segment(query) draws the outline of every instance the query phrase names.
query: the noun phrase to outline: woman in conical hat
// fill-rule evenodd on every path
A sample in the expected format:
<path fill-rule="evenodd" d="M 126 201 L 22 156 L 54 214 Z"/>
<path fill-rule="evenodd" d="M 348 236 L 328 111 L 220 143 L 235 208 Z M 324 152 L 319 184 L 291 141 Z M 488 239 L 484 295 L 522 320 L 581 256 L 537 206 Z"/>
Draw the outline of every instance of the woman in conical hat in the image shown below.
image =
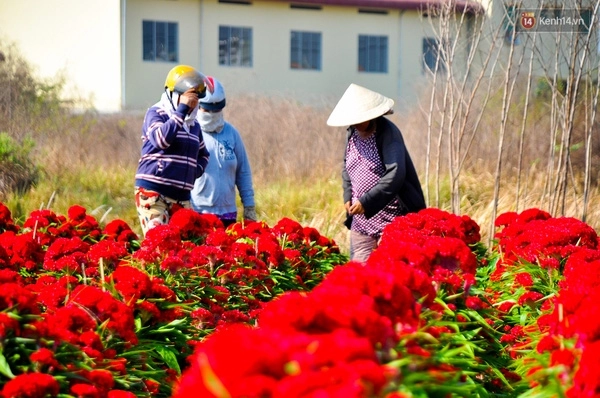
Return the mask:
<path fill-rule="evenodd" d="M 376 248 L 384 227 L 396 217 L 411 212 L 416 212 L 426 207 L 425 201 L 418 176 L 399 129 L 385 115 L 393 113 L 393 100 L 381 94 L 355 84 L 350 84 L 326 121 L 329 126 L 347 126 L 347 141 L 342 172 L 344 205 L 347 213 L 346 225 L 350 230 L 350 255 L 352 260 L 364 262 Z"/>

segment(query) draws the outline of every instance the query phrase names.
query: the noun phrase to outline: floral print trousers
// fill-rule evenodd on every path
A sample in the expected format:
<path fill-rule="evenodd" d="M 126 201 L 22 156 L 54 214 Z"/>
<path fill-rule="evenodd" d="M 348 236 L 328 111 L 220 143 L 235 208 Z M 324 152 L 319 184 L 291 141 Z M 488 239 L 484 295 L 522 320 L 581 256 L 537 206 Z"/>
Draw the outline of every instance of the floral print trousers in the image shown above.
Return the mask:
<path fill-rule="evenodd" d="M 135 188 L 135 201 L 138 215 L 144 237 L 150 229 L 158 225 L 168 224 L 171 215 L 177 210 L 181 208 L 191 209 L 191 201 L 178 201 L 160 194 L 157 192 L 138 187 Z"/>

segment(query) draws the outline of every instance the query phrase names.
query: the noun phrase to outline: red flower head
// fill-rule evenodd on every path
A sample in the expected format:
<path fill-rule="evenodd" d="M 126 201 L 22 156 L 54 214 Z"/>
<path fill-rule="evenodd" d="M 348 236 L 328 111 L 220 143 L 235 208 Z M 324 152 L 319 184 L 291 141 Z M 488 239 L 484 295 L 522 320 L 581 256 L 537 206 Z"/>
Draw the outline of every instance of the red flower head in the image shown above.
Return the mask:
<path fill-rule="evenodd" d="M 63 305 L 64 301 L 68 294 L 79 283 L 76 277 L 72 276 L 64 276 L 58 279 L 48 275 L 37 279 L 36 283 L 28 286 L 28 289 L 37 294 L 37 299 L 40 305 L 44 307 L 46 312 L 52 313 L 58 308 Z"/>
<path fill-rule="evenodd" d="M 111 269 L 115 267 L 123 257 L 127 256 L 128 252 L 126 246 L 126 242 L 107 239 L 108 240 L 102 240 L 91 246 L 87 254 L 88 264 L 96 267 L 100 266 L 100 260 L 102 260 L 103 266 Z"/>
<path fill-rule="evenodd" d="M 87 253 L 90 247 L 90 244 L 86 243 L 79 237 L 74 237 L 72 238 L 57 238 L 48 248 L 44 260 L 44 269 L 51 271 L 76 272 L 82 271 L 81 270 L 82 265 L 87 265 Z"/>
<path fill-rule="evenodd" d="M 60 365 L 54 356 L 54 352 L 52 350 L 45 348 L 41 348 L 34 352 L 30 356 L 30 360 L 35 363 L 44 368 L 49 367 L 59 368 Z"/>
<path fill-rule="evenodd" d="M 573 387 L 567 391 L 568 398 L 596 397 L 600 388 L 600 367 L 598 362 L 600 357 L 600 341 L 596 341 L 586 346 L 581 355 L 579 366 L 574 378 Z"/>
<path fill-rule="evenodd" d="M 300 223 L 291 219 L 287 218 L 283 218 L 272 228 L 272 232 L 278 237 L 297 244 L 302 240 L 303 236 L 303 228 Z"/>
<path fill-rule="evenodd" d="M 10 231 L 15 232 L 19 232 L 19 227 L 16 225 L 14 223 L 11 212 L 5 204 L 0 203 L 0 232 Z"/>
<path fill-rule="evenodd" d="M 9 268 L 16 270 L 23 268 L 29 271 L 36 271 L 42 264 L 44 259 L 45 253 L 42 245 L 33 239 L 33 235 L 31 232 L 27 233 L 17 234 L 13 232 L 5 232 L 0 235 L 0 248 L 4 249 L 9 259 Z"/>
<path fill-rule="evenodd" d="M 149 276 L 143 271 L 137 268 L 130 266 L 119 266 L 109 277 L 126 304 L 132 305 L 139 299 L 148 297 L 152 291 L 152 283 Z"/>
<path fill-rule="evenodd" d="M 86 214 L 86 209 L 79 205 L 73 205 L 68 210 L 68 221 L 71 225 L 77 236 L 84 238 L 88 236 L 93 239 L 98 239 L 102 234 L 97 221 L 94 217 Z"/>
<path fill-rule="evenodd" d="M 169 224 L 164 225 L 159 225 L 149 230 L 141 244 L 141 247 L 133 254 L 133 258 L 152 263 L 162 258 L 170 252 L 177 252 L 183 248 L 183 244 L 181 238 L 179 227 Z"/>
<path fill-rule="evenodd" d="M 60 388 L 58 381 L 52 376 L 48 374 L 38 373 L 24 373 L 7 382 L 2 390 L 2 396 L 6 398 L 36 398 L 50 396 L 54 397 L 58 395 Z"/>
<path fill-rule="evenodd" d="M 18 319 L 12 317 L 4 312 L 0 312 L 0 340 L 3 340 L 10 335 L 19 336 L 21 332 L 20 328 L 20 324 Z"/>
<path fill-rule="evenodd" d="M 235 240 L 235 239 L 230 236 L 226 231 L 226 230 L 218 228 L 209 233 L 206 238 L 205 243 L 207 245 L 214 246 L 223 249 L 231 245 Z"/>
<path fill-rule="evenodd" d="M 78 285 L 70 295 L 70 304 L 85 308 L 89 313 L 94 314 L 94 318 L 100 323 L 108 321 L 106 325 L 107 329 L 112 331 L 125 340 L 133 344 L 137 344 L 137 337 L 134 331 L 135 329 L 133 313 L 132 309 L 122 302 L 117 300 L 109 293 L 92 286 L 82 285 Z"/>
<path fill-rule="evenodd" d="M 223 224 L 217 216 L 213 214 L 201 214 L 191 209 L 182 209 L 174 213 L 168 224 L 178 227 L 181 235 L 181 239 L 186 240 L 191 240 L 200 238 L 203 239 L 215 229 L 224 228 Z"/>
<path fill-rule="evenodd" d="M 23 287 L 15 283 L 5 283 L 0 286 L 0 311 L 11 310 L 16 310 L 20 315 L 29 314 L 39 314 L 40 312 L 35 294 Z"/>
<path fill-rule="evenodd" d="M 107 238 L 121 242 L 130 242 L 134 240 L 138 240 L 140 238 L 138 236 L 125 221 L 119 219 L 115 219 L 107 224 L 106 225 L 103 231 Z"/>

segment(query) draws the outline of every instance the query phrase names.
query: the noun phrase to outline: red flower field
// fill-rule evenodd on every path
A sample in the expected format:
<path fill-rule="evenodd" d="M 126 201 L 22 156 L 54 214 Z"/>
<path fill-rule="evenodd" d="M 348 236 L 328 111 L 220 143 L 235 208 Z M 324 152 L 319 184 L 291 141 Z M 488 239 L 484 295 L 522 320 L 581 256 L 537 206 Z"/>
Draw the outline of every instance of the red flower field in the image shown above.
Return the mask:
<path fill-rule="evenodd" d="M 13 220 L 9 209 L 0 202 L 0 388 L 2 397 L 306 397 L 591 397 L 600 396 L 600 292 L 600 252 L 597 233 L 589 225 L 569 217 L 556 218 L 538 208 L 498 216 L 494 244 L 488 248 L 481 241 L 478 225 L 470 218 L 432 208 L 398 218 L 385 229 L 380 245 L 365 264 L 349 262 L 332 239 L 286 218 L 271 227 L 262 222 L 238 223 L 225 229 L 216 217 L 183 209 L 175 213 L 169 225 L 154 228 L 141 240 L 124 221 L 116 220 L 102 226 L 80 206 L 72 206 L 66 216 L 47 210 L 33 211 L 22 224 Z"/>

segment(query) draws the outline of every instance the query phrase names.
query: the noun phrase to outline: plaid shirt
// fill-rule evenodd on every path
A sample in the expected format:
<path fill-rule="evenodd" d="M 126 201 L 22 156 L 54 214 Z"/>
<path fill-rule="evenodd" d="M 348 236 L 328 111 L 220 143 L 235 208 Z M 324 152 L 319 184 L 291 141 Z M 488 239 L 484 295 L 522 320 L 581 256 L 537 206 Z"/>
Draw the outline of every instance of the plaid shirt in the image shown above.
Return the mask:
<path fill-rule="evenodd" d="M 358 200 L 363 195 L 371 189 L 376 186 L 379 180 L 384 173 L 385 169 L 377 150 L 375 134 L 370 135 L 368 138 L 362 138 L 354 128 L 349 140 L 346 152 L 346 169 L 351 180 L 352 192 L 352 201 Z M 395 217 L 402 214 L 402 208 L 398 198 L 394 198 L 380 211 L 372 217 L 368 219 L 362 214 L 353 216 L 351 229 L 363 234 L 379 238 L 385 226 L 391 222 Z"/>

